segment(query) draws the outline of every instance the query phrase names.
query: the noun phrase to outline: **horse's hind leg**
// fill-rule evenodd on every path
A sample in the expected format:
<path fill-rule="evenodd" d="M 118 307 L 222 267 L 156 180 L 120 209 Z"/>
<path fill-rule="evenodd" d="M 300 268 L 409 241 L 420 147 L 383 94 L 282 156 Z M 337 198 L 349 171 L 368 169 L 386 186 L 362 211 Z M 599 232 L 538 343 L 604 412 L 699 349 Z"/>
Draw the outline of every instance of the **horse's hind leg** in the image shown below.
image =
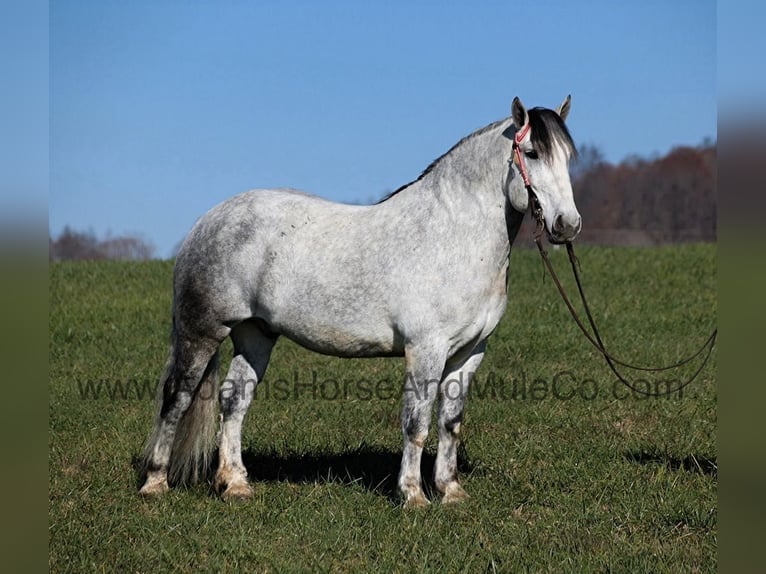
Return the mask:
<path fill-rule="evenodd" d="M 147 495 L 160 494 L 168 490 L 168 476 L 171 465 L 176 469 L 181 469 L 181 474 L 188 472 L 197 473 L 198 456 L 206 456 L 204 440 L 211 427 L 209 419 L 215 410 L 214 392 L 219 340 L 208 338 L 192 338 L 180 336 L 176 333 L 173 337 L 172 345 L 161 382 L 162 393 L 161 404 L 153 432 L 147 443 L 144 454 L 146 480 L 139 493 Z"/>
<path fill-rule="evenodd" d="M 232 330 L 231 337 L 234 344 L 234 356 L 229 371 L 220 391 L 222 418 L 219 449 L 219 466 L 215 478 L 214 487 L 224 499 L 240 498 L 248 498 L 252 496 L 252 490 L 247 480 L 247 471 L 242 461 L 241 448 L 241 430 L 244 417 L 251 402 L 257 385 L 263 379 L 276 338 L 268 335 L 254 322 L 248 321 L 238 325 Z"/>
<path fill-rule="evenodd" d="M 461 501 L 469 497 L 458 482 L 457 471 L 457 448 L 459 444 L 459 436 L 465 400 L 469 385 L 484 356 L 485 343 L 483 341 L 463 363 L 449 370 L 440 384 L 440 396 L 438 412 L 438 430 L 439 440 L 434 473 L 435 485 L 438 491 L 443 495 L 442 503 L 448 504 Z"/>
<path fill-rule="evenodd" d="M 407 377 L 405 383 L 401 421 L 404 438 L 404 447 L 398 483 L 402 494 L 405 499 L 405 508 L 421 507 L 429 504 L 422 489 L 421 470 L 421 456 L 428 433 L 432 409 L 445 361 L 444 352 L 435 348 L 412 347 L 405 350 Z"/>

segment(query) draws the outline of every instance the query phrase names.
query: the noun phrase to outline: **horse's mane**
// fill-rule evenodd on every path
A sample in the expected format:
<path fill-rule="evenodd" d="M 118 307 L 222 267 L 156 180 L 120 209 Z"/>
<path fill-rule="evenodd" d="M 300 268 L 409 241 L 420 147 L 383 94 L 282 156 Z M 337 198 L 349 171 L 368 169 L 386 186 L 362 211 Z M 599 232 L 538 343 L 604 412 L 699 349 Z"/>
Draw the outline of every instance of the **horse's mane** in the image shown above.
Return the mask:
<path fill-rule="evenodd" d="M 556 111 L 545 108 L 538 107 L 528 110 L 528 114 L 531 131 L 532 144 L 544 160 L 550 158 L 555 140 L 564 147 L 576 158 L 576 148 L 571 136 L 564 122 Z M 381 203 L 421 180 L 435 169 L 439 162 L 465 143 L 474 138 L 496 128 L 509 119 L 505 118 L 491 123 L 462 138 L 446 152 L 431 162 L 417 178 L 383 197 L 378 203 Z"/>
<path fill-rule="evenodd" d="M 398 188 L 381 199 L 378 203 L 381 203 L 421 180 L 426 176 L 433 171 L 439 162 L 458 148 L 468 141 L 497 127 L 508 119 L 505 119 L 496 121 L 475 131 L 461 139 L 446 152 L 431 162 L 421 174 L 414 180 Z"/>

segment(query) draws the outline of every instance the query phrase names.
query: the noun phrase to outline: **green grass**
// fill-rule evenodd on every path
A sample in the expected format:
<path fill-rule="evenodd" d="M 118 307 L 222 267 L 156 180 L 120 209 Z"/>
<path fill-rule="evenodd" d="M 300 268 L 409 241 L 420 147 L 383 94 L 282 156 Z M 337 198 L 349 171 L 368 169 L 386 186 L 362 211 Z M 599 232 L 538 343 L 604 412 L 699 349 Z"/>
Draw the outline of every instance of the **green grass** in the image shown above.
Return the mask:
<path fill-rule="evenodd" d="M 312 354 L 285 340 L 278 343 L 263 387 L 244 424 L 244 458 L 255 484 L 255 499 L 243 504 L 224 503 L 212 495 L 209 485 L 174 490 L 160 500 L 143 500 L 137 495 L 138 477 L 133 464 L 152 423 L 154 407 L 150 395 L 163 367 L 170 321 L 171 263 L 63 263 L 51 265 L 50 279 L 49 498 L 49 566 L 52 571 L 212 571 L 289 572 L 293 571 L 598 572 L 715 572 L 717 539 L 716 350 L 699 378 L 680 395 L 645 400 L 613 385 L 614 377 L 575 327 L 534 250 L 518 250 L 512 254 L 508 310 L 490 343 L 466 412 L 460 458 L 463 485 L 473 498 L 461 507 L 444 507 L 437 503 L 422 511 L 404 512 L 394 497 L 401 445 L 398 417 L 403 366 L 401 359 L 343 360 Z M 710 244 L 644 249 L 580 247 L 587 293 L 608 345 L 627 360 L 654 364 L 675 362 L 702 342 L 716 321 L 716 247 Z M 433 465 L 436 435 L 432 430 L 424 460 L 424 477 Z M 562 275 L 569 277 L 564 252 L 551 253 Z M 81 393 L 100 384 L 100 398 Z M 317 398 L 312 397 L 311 373 L 317 374 Z M 367 400 L 365 387 L 380 391 Z M 114 385 L 123 384 L 124 399 Z M 305 387 L 291 385 L 295 376 Z"/>

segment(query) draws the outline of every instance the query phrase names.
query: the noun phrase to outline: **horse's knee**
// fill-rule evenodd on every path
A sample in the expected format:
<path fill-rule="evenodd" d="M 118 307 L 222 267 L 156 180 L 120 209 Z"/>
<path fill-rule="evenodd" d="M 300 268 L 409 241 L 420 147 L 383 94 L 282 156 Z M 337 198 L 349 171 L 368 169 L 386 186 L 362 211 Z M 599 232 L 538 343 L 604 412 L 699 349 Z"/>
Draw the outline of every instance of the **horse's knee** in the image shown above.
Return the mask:
<path fill-rule="evenodd" d="M 163 421 L 173 424 L 177 423 L 192 403 L 192 396 L 190 391 L 181 391 L 176 388 L 168 392 L 164 392 L 160 415 Z"/>
<path fill-rule="evenodd" d="M 425 421 L 423 416 L 413 415 L 402 417 L 402 431 L 405 438 L 408 442 L 420 448 L 424 446 L 428 433 L 428 423 Z"/>
<path fill-rule="evenodd" d="M 421 449 L 424 448 L 425 443 L 427 439 L 427 433 L 421 433 L 419 434 L 409 435 L 409 433 L 407 437 L 410 443 L 414 446 Z"/>

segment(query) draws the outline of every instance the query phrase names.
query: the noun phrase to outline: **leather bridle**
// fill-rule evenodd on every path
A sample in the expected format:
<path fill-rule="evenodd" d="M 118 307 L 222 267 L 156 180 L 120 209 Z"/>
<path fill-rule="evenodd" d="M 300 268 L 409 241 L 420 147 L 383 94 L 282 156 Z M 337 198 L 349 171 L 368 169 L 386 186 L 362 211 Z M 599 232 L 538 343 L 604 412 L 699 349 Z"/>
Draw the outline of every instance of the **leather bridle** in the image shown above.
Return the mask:
<path fill-rule="evenodd" d="M 530 131 L 531 126 L 528 122 L 524 127 L 516 132 L 514 139 L 512 148 L 513 158 L 520 171 L 525 187 L 529 190 L 531 186 L 527 170 L 521 152 L 520 145 L 526 136 Z"/>
<path fill-rule="evenodd" d="M 537 197 L 533 190 L 529 177 L 528 171 L 526 167 L 520 145 L 530 131 L 531 126 L 528 122 L 524 127 L 517 131 L 514 137 L 512 148 L 512 162 L 517 166 L 528 194 L 529 203 L 531 214 L 537 225 L 535 236 L 536 240 L 542 237 L 544 229 L 544 219 L 541 206 Z"/>
<path fill-rule="evenodd" d="M 534 240 L 542 259 L 574 321 L 588 340 L 604 358 L 612 371 L 622 383 L 634 392 L 646 396 L 662 396 L 681 391 L 697 377 L 707 363 L 717 338 L 717 328 L 714 329 L 706 341 L 690 356 L 673 364 L 660 367 L 648 367 L 635 365 L 617 358 L 607 351 L 593 317 L 586 299 L 580 276 L 580 265 L 570 240 L 565 242 L 570 263 L 584 309 L 593 334 L 588 331 L 568 297 L 542 244 L 545 222 L 543 211 L 538 199 L 532 187 L 520 147 L 521 143 L 530 131 L 530 124 L 528 123 L 515 133 L 512 149 L 512 160 L 518 168 L 527 191 L 531 215 L 536 224 Z M 675 369 L 688 363 L 704 353 L 704 360 L 689 378 L 675 387 L 662 392 L 653 392 L 639 388 L 625 378 L 617 369 L 617 365 L 630 369 L 647 372 L 660 372 Z"/>

